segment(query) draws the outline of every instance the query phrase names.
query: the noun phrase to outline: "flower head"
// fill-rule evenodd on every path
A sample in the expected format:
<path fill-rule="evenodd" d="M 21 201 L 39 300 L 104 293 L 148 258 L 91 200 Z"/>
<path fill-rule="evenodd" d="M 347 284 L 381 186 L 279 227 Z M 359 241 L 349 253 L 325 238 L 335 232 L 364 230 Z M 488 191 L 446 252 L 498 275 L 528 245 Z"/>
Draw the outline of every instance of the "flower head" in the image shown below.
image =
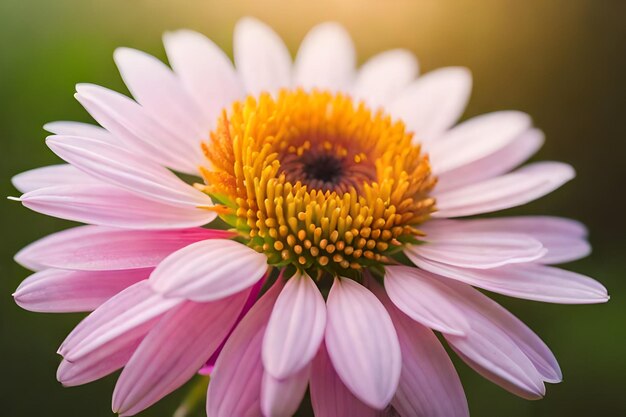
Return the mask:
<path fill-rule="evenodd" d="M 434 199 L 428 195 L 436 181 L 431 175 L 429 162 L 419 146 L 412 143 L 412 134 L 406 132 L 403 122 L 395 122 L 381 111 L 374 113 L 361 102 L 358 106 L 347 96 L 314 90 L 309 93 L 299 89 L 294 91 L 280 90 L 275 100 L 266 92 L 257 100 L 251 96 L 243 103 L 234 103 L 232 110 L 221 117 L 209 143 L 203 147 L 212 167 L 202 169 L 206 184 L 202 189 L 226 203 L 228 210 L 224 217 L 247 241 L 248 245 L 267 256 L 269 264 L 279 266 L 290 265 L 318 276 L 325 274 L 348 274 L 372 266 L 380 266 L 389 262 L 388 255 L 400 249 L 404 242 L 415 242 L 420 232 L 416 227 L 429 217 L 434 208 Z"/>
<path fill-rule="evenodd" d="M 590 278 L 550 266 L 588 255 L 585 228 L 575 221 L 545 216 L 509 217 L 451 220 L 522 205 L 554 190 L 575 176 L 572 167 L 558 162 L 539 162 L 515 169 L 539 148 L 544 139 L 526 114 L 512 111 L 489 113 L 455 125 L 469 97 L 471 78 L 467 69 L 446 67 L 418 78 L 415 57 L 403 50 L 387 51 L 368 60 L 357 72 L 351 40 L 340 26 L 326 22 L 306 35 L 293 65 L 285 45 L 269 27 L 253 19 L 243 19 L 235 29 L 235 67 L 218 47 L 201 35 L 186 30 L 167 34 L 164 41 L 172 70 L 151 56 L 129 49 L 116 50 L 115 59 L 134 100 L 99 86 L 78 84 L 76 98 L 102 127 L 70 122 L 49 123 L 47 145 L 68 164 L 35 169 L 13 177 L 23 205 L 45 214 L 88 224 L 42 238 L 15 255 L 18 262 L 36 272 L 17 288 L 15 301 L 28 310 L 50 312 L 93 311 L 70 333 L 58 351 L 63 357 L 57 377 L 65 385 L 84 384 L 123 368 L 113 395 L 113 410 L 123 415 L 137 414 L 186 382 L 198 372 L 211 374 L 207 402 L 207 416 L 289 416 L 296 412 L 308 386 L 316 416 L 376 415 L 427 416 L 468 416 L 467 405 L 458 375 L 433 330 L 441 333 L 453 350 L 476 371 L 518 396 L 533 399 L 544 396 L 546 382 L 560 382 L 560 368 L 547 346 L 522 322 L 474 287 L 515 297 L 559 303 L 596 303 L 608 300 L 605 287 Z"/>

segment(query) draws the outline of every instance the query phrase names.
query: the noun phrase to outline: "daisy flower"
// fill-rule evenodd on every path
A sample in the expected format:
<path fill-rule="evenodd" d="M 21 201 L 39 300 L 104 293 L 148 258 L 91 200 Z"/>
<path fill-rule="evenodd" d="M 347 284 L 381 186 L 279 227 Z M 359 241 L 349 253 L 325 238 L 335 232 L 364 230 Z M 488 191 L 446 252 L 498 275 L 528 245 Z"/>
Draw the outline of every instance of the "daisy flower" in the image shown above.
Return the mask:
<path fill-rule="evenodd" d="M 308 387 L 315 416 L 468 416 L 468 407 L 458 375 L 434 331 L 473 369 L 510 392 L 531 400 L 543 397 L 546 383 L 560 382 L 562 373 L 551 351 L 526 325 L 476 288 L 525 299 L 570 304 L 606 302 L 606 288 L 590 278 L 550 266 L 587 256 L 586 228 L 572 220 L 542 216 L 457 219 L 519 206 L 549 193 L 574 177 L 574 169 L 560 162 L 537 162 L 517 168 L 542 146 L 543 136 L 524 112 L 501 111 L 478 116 L 457 124 L 471 92 L 471 75 L 465 68 L 443 68 L 417 77 L 418 65 L 411 52 L 396 49 L 376 55 L 356 70 L 354 46 L 342 26 L 328 22 L 315 27 L 304 38 L 294 62 L 280 38 L 267 25 L 248 17 L 237 24 L 234 36 L 234 65 L 216 45 L 200 34 L 184 30 L 165 34 L 164 43 L 171 68 L 148 54 L 127 48 L 115 50 L 115 62 L 134 99 L 96 85 L 78 84 L 76 98 L 100 126 L 61 121 L 48 124 L 47 146 L 67 163 L 19 173 L 12 181 L 23 194 L 18 200 L 33 211 L 88 224 L 53 234 L 26 247 L 15 256 L 18 263 L 36 272 L 16 289 L 15 302 L 28 310 L 46 312 L 92 311 L 63 342 L 57 378 L 66 386 L 83 384 L 122 369 L 113 394 L 113 410 L 126 417 L 142 411 L 192 378 L 200 370 L 211 375 L 207 398 L 208 417 L 254 416 L 281 417 L 295 413 Z"/>

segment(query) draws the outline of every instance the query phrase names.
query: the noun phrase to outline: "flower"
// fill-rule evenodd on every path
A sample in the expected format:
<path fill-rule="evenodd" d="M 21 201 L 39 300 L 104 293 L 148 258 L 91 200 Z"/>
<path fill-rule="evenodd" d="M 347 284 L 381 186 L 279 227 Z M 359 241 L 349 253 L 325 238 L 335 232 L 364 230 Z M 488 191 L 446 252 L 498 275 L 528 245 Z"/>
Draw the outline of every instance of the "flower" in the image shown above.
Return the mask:
<path fill-rule="evenodd" d="M 560 382 L 561 370 L 547 346 L 517 318 L 473 287 L 520 298 L 557 303 L 597 303 L 609 300 L 605 287 L 590 278 L 550 266 L 587 256 L 586 228 L 572 220 L 542 216 L 450 220 L 523 205 L 556 189 L 575 176 L 570 165 L 543 161 L 515 169 L 541 147 L 543 135 L 523 112 L 503 111 L 475 117 L 456 125 L 470 94 L 471 77 L 465 68 L 440 68 L 416 79 L 417 63 L 410 53 L 396 49 L 373 57 L 356 72 L 354 48 L 343 28 L 331 22 L 312 28 L 300 47 L 294 66 L 283 42 L 267 25 L 246 17 L 235 28 L 234 53 L 236 70 L 223 52 L 204 36 L 186 30 L 166 34 L 165 46 L 173 71 L 154 57 L 126 48 L 115 51 L 115 60 L 134 100 L 99 86 L 78 84 L 76 98 L 103 128 L 69 121 L 47 124 L 49 148 L 68 163 L 37 169 L 13 177 L 23 205 L 41 213 L 89 224 L 53 234 L 26 247 L 16 255 L 17 262 L 37 272 L 22 283 L 14 294 L 17 303 L 28 310 L 50 312 L 91 311 L 58 349 L 63 358 L 57 376 L 65 386 L 83 384 L 123 368 L 113 395 L 113 410 L 123 415 L 135 415 L 185 383 L 202 368 L 211 375 L 207 401 L 208 416 L 289 416 L 296 411 L 308 386 L 316 416 L 375 415 L 381 410 L 403 416 L 467 416 L 468 410 L 462 387 L 451 361 L 433 331 L 440 332 L 453 350 L 480 374 L 521 397 L 535 399 L 545 395 L 544 382 Z M 200 174 L 202 180 L 182 180 Z"/>

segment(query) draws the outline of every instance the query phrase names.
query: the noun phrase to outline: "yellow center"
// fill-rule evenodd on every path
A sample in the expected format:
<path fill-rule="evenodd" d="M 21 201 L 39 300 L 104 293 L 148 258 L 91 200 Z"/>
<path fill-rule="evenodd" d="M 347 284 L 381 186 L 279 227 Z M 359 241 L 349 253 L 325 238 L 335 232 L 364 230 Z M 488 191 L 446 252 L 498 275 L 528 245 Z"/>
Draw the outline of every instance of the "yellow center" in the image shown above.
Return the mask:
<path fill-rule="evenodd" d="M 291 264 L 310 273 L 326 272 L 345 275 L 348 271 L 385 264 L 391 255 L 406 242 L 414 241 L 421 232 L 416 228 L 433 212 L 435 201 L 429 195 L 436 181 L 431 172 L 428 158 L 412 140 L 412 133 L 406 132 L 404 124 L 379 111 L 374 113 L 362 103 L 355 103 L 346 95 L 317 91 L 281 90 L 275 98 L 267 94 L 235 103 L 229 112 L 224 111 L 209 143 L 202 144 L 204 151 L 211 164 L 211 168 L 200 168 L 207 185 L 201 188 L 223 203 L 222 218 L 238 230 L 252 248 L 267 255 L 270 264 L 279 265 Z"/>

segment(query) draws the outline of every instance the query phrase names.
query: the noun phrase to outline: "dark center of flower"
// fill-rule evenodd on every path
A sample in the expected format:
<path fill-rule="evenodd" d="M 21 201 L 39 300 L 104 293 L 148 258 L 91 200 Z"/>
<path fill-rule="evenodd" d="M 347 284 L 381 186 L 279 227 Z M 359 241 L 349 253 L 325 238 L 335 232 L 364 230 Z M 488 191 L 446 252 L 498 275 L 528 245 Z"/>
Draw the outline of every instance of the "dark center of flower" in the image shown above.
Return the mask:
<path fill-rule="evenodd" d="M 326 154 L 318 155 L 314 155 L 308 154 L 303 157 L 303 180 L 310 184 L 310 188 L 326 188 L 331 187 L 340 181 L 343 173 L 343 161 L 335 155 Z"/>
<path fill-rule="evenodd" d="M 361 189 L 364 183 L 374 181 L 376 177 L 375 167 L 367 161 L 354 162 L 354 156 L 352 152 L 346 152 L 342 155 L 337 153 L 335 149 L 310 149 L 301 155 L 296 152 L 285 152 L 280 155 L 281 171 L 291 183 L 299 182 L 308 187 L 309 189 L 342 193 L 347 192 L 352 188 Z"/>

